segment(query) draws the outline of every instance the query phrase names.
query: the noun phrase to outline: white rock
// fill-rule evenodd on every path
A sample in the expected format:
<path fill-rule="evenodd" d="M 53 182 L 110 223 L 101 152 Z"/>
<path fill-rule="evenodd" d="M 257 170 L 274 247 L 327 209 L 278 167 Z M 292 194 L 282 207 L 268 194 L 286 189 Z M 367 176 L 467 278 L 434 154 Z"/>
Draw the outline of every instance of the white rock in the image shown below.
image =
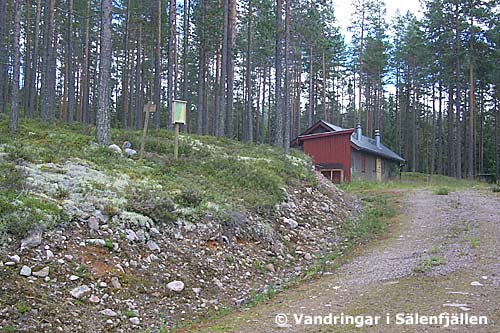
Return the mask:
<path fill-rule="evenodd" d="M 67 260 L 72 260 L 73 258 L 73 256 L 71 255 L 66 255 L 63 257 Z"/>
<path fill-rule="evenodd" d="M 7 261 L 9 262 L 5 262 L 4 265 L 7 266 L 15 266 L 16 264 L 16 263 L 12 261 Z"/>
<path fill-rule="evenodd" d="M 52 260 L 50 259 L 54 258 L 54 253 L 49 249 L 50 250 L 46 250 L 46 254 L 47 260 Z"/>
<path fill-rule="evenodd" d="M 8 256 L 9 260 L 17 264 L 18 263 L 20 262 L 20 256 L 18 255 L 14 255 L 12 256 Z"/>
<path fill-rule="evenodd" d="M 93 216 L 88 219 L 87 224 L 90 229 L 95 231 L 99 230 L 99 222 L 97 218 Z"/>
<path fill-rule="evenodd" d="M 283 218 L 285 223 L 287 223 L 290 227 L 292 229 L 296 229 L 298 227 L 298 223 L 294 220 L 289 218 Z"/>
<path fill-rule="evenodd" d="M 40 231 L 33 231 L 28 237 L 24 238 L 21 242 L 21 251 L 25 248 L 34 248 L 38 247 L 41 243 L 42 239 L 42 232 Z"/>
<path fill-rule="evenodd" d="M 48 276 L 50 271 L 50 269 L 49 267 L 45 267 L 40 270 L 32 273 L 33 276 L 39 277 L 43 278 Z"/>
<path fill-rule="evenodd" d="M 126 232 L 127 234 L 126 239 L 130 241 L 131 242 L 138 240 L 138 236 L 137 235 L 133 230 L 129 229 L 127 229 Z"/>
<path fill-rule="evenodd" d="M 20 275 L 23 276 L 27 277 L 31 275 L 31 268 L 25 265 L 21 268 Z"/>
<path fill-rule="evenodd" d="M 173 281 L 169 283 L 168 282 L 167 287 L 168 289 L 175 292 L 180 292 L 184 289 L 185 285 L 182 281 Z"/>
<path fill-rule="evenodd" d="M 82 285 L 80 286 L 75 288 L 70 291 L 71 296 L 78 299 L 91 292 L 91 289 L 86 285 Z"/>
<path fill-rule="evenodd" d="M 111 286 L 112 284 L 113 288 L 117 289 L 121 289 L 122 286 L 121 285 L 118 278 L 116 277 L 112 277 L 111 282 Z"/>
<path fill-rule="evenodd" d="M 201 288 L 192 288 L 193 292 L 197 295 L 199 295 L 201 292 Z"/>
<path fill-rule="evenodd" d="M 113 144 L 108 147 L 108 148 L 114 152 L 120 154 L 122 154 L 122 151 L 120 147 L 115 144 Z"/>
<path fill-rule="evenodd" d="M 132 156 L 138 153 L 137 152 L 137 151 L 133 149 L 127 148 L 125 149 L 124 150 L 124 154 L 127 156 Z"/>
<path fill-rule="evenodd" d="M 75 281 L 79 279 L 79 277 L 75 275 L 71 275 L 69 278 L 70 281 Z"/>
<path fill-rule="evenodd" d="M 270 272 L 274 272 L 272 273 L 276 272 L 275 267 L 271 262 L 270 264 L 268 264 L 264 267 Z"/>
<path fill-rule="evenodd" d="M 86 241 L 87 243 L 96 245 L 105 246 L 106 243 L 104 239 L 87 239 Z"/>
<path fill-rule="evenodd" d="M 483 286 L 480 282 L 476 281 L 474 281 L 469 285 L 474 286 Z"/>
<path fill-rule="evenodd" d="M 312 258 L 311 254 L 307 253 L 304 255 L 304 259 L 309 261 L 313 259 Z"/>
<path fill-rule="evenodd" d="M 99 297 L 95 295 L 91 295 L 89 298 L 89 301 L 92 303 L 96 304 L 100 302 L 100 301 Z"/>
<path fill-rule="evenodd" d="M 113 317 L 117 316 L 117 313 L 114 311 L 108 308 L 106 309 L 105 309 L 99 312 L 102 314 L 106 316 Z"/>
<path fill-rule="evenodd" d="M 156 251 L 159 252 L 161 251 L 160 247 L 154 242 L 155 241 L 149 240 L 147 243 L 148 248 L 152 251 Z"/>
<path fill-rule="evenodd" d="M 128 320 L 134 325 L 139 325 L 140 323 L 140 319 L 136 317 L 133 317 Z"/>

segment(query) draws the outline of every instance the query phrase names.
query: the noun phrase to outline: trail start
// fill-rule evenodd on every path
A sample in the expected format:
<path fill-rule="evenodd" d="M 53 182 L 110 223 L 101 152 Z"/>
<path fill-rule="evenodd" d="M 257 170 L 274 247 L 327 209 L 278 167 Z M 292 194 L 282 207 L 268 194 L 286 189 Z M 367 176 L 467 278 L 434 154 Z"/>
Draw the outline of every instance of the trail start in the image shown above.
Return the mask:
<path fill-rule="evenodd" d="M 489 332 L 500 332 L 500 241 L 500 197 L 485 190 L 465 190 L 439 196 L 425 190 L 417 190 L 409 192 L 401 192 L 402 202 L 400 213 L 391 227 L 386 237 L 365 247 L 351 260 L 336 270 L 317 279 L 303 283 L 280 294 L 267 303 L 221 318 L 206 332 L 237 332 L 260 333 L 283 332 Z"/>

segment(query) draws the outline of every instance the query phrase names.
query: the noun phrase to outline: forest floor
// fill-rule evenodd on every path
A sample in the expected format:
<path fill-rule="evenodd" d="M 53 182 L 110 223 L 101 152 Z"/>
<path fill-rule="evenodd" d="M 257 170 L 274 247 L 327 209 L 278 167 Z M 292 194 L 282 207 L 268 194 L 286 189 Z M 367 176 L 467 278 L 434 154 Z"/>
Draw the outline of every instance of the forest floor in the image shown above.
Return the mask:
<path fill-rule="evenodd" d="M 425 189 L 384 189 L 379 192 L 392 194 L 393 199 L 398 201 L 398 214 L 393 218 L 384 237 L 361 248 L 341 267 L 316 279 L 298 285 L 257 306 L 216 319 L 206 325 L 195 327 L 197 332 L 343 332 L 500 332 L 500 264 L 498 260 L 500 253 L 500 196 L 485 189 L 461 189 L 443 196 Z M 410 321 L 417 313 L 423 316 L 437 316 L 444 312 L 452 314 L 464 313 L 470 316 L 487 316 L 487 325 L 463 325 L 429 324 L 406 325 L 397 324 L 396 314 L 407 313 Z M 322 325 L 305 325 L 308 316 L 342 315 L 363 316 L 366 325 L 355 325 L 329 324 L 328 320 Z M 377 326 L 369 322 L 369 317 L 382 316 Z M 389 314 L 390 324 L 385 323 Z M 303 321 L 299 324 L 301 313 Z"/>

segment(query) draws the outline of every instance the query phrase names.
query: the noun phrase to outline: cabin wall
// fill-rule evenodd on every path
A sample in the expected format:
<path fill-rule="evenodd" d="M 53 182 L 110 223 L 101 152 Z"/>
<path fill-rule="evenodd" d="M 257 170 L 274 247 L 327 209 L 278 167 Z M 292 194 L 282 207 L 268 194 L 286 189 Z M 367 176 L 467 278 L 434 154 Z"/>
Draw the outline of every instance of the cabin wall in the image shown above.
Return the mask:
<path fill-rule="evenodd" d="M 315 138 L 310 138 L 303 141 L 303 148 L 305 153 L 311 157 L 314 165 L 318 166 L 319 169 L 340 169 L 344 170 L 344 181 L 350 181 L 351 177 L 351 156 L 350 139 L 351 133 L 346 133 L 345 135 L 341 135 Z"/>
<path fill-rule="evenodd" d="M 397 163 L 391 161 L 374 155 L 368 154 L 362 151 L 359 151 L 352 149 L 351 154 L 351 178 L 354 180 L 361 180 L 374 181 L 381 180 L 383 181 L 388 180 L 397 176 Z M 381 179 L 377 179 L 377 169 L 376 160 L 379 159 L 381 166 Z"/>

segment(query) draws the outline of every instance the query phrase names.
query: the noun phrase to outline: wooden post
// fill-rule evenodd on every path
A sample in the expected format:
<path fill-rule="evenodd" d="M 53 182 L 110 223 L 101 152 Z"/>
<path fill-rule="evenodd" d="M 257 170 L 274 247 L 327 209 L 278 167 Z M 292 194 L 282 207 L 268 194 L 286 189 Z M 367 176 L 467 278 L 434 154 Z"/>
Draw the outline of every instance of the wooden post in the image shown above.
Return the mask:
<path fill-rule="evenodd" d="M 179 130 L 180 124 L 186 124 L 186 107 L 187 101 L 174 100 L 172 110 L 172 122 L 174 125 L 175 134 L 174 135 L 174 160 L 178 160 L 179 138 Z"/>
<path fill-rule="evenodd" d="M 179 130 L 180 124 L 176 122 L 174 126 L 175 126 L 174 143 L 174 160 L 177 160 L 178 158 L 179 140 Z"/>
<path fill-rule="evenodd" d="M 154 113 L 156 108 L 154 103 L 147 103 L 144 107 L 145 118 L 144 125 L 143 134 L 141 143 L 140 154 L 140 159 L 141 161 L 144 157 L 145 151 L 145 144 L 148 126 L 150 115 L 150 113 Z"/>

